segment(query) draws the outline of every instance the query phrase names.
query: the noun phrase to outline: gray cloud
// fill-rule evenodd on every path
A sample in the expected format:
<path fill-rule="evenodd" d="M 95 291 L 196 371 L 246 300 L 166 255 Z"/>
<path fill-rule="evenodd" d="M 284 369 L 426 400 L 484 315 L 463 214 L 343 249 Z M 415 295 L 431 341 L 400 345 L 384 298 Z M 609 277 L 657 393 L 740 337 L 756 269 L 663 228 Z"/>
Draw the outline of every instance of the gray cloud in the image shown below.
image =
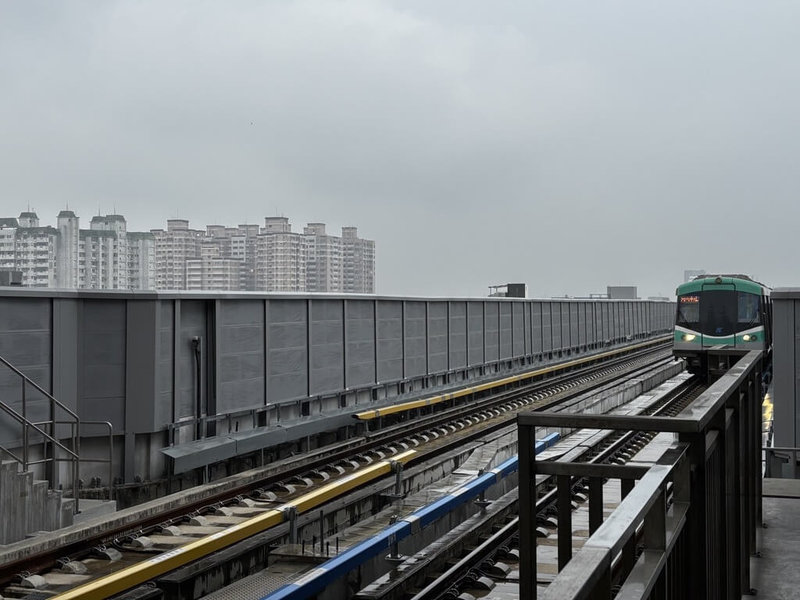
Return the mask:
<path fill-rule="evenodd" d="M 774 285 L 798 284 L 792 261 L 798 196 L 796 115 L 800 91 L 795 28 L 800 8 L 795 2 L 498 2 L 360 2 L 138 2 L 4 3 L 0 8 L 0 174 L 3 214 L 14 214 L 30 203 L 47 222 L 67 203 L 86 220 L 98 210 L 125 213 L 132 229 L 149 229 L 178 214 L 194 224 L 256 222 L 277 211 L 290 217 L 297 228 L 312 219 L 337 227 L 352 224 L 378 243 L 378 292 L 404 294 L 483 294 L 489 284 L 523 279 L 537 295 L 602 292 L 607 284 L 638 284 L 643 294 L 671 293 L 686 267 L 749 272 Z"/>

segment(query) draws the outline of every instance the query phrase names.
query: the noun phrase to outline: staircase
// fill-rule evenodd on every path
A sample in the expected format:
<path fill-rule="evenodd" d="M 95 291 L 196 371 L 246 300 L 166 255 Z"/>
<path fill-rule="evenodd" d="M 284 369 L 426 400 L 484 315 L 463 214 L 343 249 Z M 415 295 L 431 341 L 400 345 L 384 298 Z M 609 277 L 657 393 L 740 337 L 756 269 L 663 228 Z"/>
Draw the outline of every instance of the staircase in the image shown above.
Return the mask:
<path fill-rule="evenodd" d="M 75 500 L 63 498 L 61 490 L 52 490 L 47 480 L 35 480 L 32 471 L 20 471 L 18 461 L 5 460 L 0 463 L 0 510 L 4 516 L 0 523 L 0 544 L 12 543 L 40 531 L 50 531 L 73 524 Z"/>
<path fill-rule="evenodd" d="M 81 421 L 76 413 L 56 399 L 4 358 L 0 356 L 0 381 L 5 384 L 17 382 L 20 393 L 13 406 L 4 398 L 0 398 L 0 423 L 3 427 L 0 448 L 0 521 L 0 544 L 8 544 L 40 531 L 50 531 L 72 524 L 74 515 L 79 513 L 80 468 L 82 463 L 91 462 L 107 463 L 109 499 L 112 493 L 113 464 L 112 459 L 112 426 L 109 422 Z M 108 434 L 108 458 L 81 460 L 79 453 L 81 436 L 85 426 L 101 426 Z M 42 412 L 42 404 L 46 405 L 49 418 L 37 421 L 30 419 L 32 403 Z M 63 497 L 62 487 L 73 496 L 70 500 Z M 61 473 L 65 471 L 69 481 L 59 482 Z M 35 475 L 47 478 L 35 479 Z"/>

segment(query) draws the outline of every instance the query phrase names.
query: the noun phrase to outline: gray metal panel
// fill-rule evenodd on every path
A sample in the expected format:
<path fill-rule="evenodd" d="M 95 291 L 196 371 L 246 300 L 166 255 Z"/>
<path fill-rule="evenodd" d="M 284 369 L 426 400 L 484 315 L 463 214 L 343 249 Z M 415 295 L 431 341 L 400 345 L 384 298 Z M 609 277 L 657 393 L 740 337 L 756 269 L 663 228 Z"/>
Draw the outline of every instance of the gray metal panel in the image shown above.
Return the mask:
<path fill-rule="evenodd" d="M 151 300 L 130 300 L 125 303 L 125 332 L 124 373 L 136 373 L 135 377 L 124 377 L 125 392 L 124 407 L 124 429 L 129 433 L 146 433 L 158 428 L 160 424 L 156 422 L 156 414 L 162 405 L 161 399 L 156 393 L 156 365 L 159 353 L 157 336 L 158 331 L 158 302 Z"/>
<path fill-rule="evenodd" d="M 428 303 L 428 365 L 429 373 L 445 372 L 448 368 L 448 335 L 447 306 L 446 302 L 432 301 Z"/>
<path fill-rule="evenodd" d="M 531 302 L 527 302 L 523 304 L 524 314 L 524 321 L 523 325 L 524 333 L 524 343 L 525 353 L 528 357 L 533 354 L 532 343 L 532 328 L 531 321 L 532 323 L 533 303 Z"/>
<path fill-rule="evenodd" d="M 377 301 L 377 378 L 379 382 L 394 381 L 402 379 L 403 375 L 403 331 L 402 302 L 396 301 Z"/>
<path fill-rule="evenodd" d="M 346 318 L 345 329 L 346 362 L 345 366 L 347 387 L 351 388 L 376 383 L 374 302 L 367 300 L 345 300 L 345 307 Z"/>
<path fill-rule="evenodd" d="M 500 359 L 512 358 L 512 339 L 513 335 L 512 320 L 512 304 L 509 302 L 499 302 L 500 320 Z"/>
<path fill-rule="evenodd" d="M 651 330 L 649 326 L 650 320 L 650 310 L 652 305 L 648 304 L 640 303 L 641 320 L 640 329 L 640 333 L 645 333 Z"/>
<path fill-rule="evenodd" d="M 260 450 L 266 447 L 273 447 L 279 444 L 289 441 L 286 430 L 282 428 L 278 429 L 274 428 L 259 428 L 256 429 L 230 434 L 228 438 L 235 440 L 236 444 L 236 455 L 241 455 L 246 454 Z"/>
<path fill-rule="evenodd" d="M 553 344 L 553 349 L 556 350 L 564 347 L 564 343 L 562 339 L 562 302 L 551 302 L 551 321 Z"/>
<path fill-rule="evenodd" d="M 467 364 L 467 310 L 465 302 L 448 302 L 449 314 L 449 369 L 464 368 Z"/>
<path fill-rule="evenodd" d="M 174 323 L 175 319 L 175 301 L 158 301 L 157 307 L 158 316 L 157 320 L 158 326 L 156 351 L 155 378 L 155 394 L 157 399 L 154 414 L 155 428 L 157 429 L 173 421 L 174 378 L 173 367 L 175 339 Z"/>
<path fill-rule="evenodd" d="M 800 349 L 800 302 L 795 300 L 790 303 L 793 309 L 793 326 L 785 331 L 793 333 L 792 348 L 791 347 L 793 358 L 791 384 L 792 385 L 791 394 L 787 398 L 791 404 L 791 410 L 787 416 L 793 415 L 792 422 L 794 426 L 792 447 L 796 447 L 800 446 L 800 411 L 798 408 L 798 403 L 800 399 L 798 392 L 800 388 L 800 352 L 797 351 Z M 779 420 L 777 414 L 774 416 L 775 421 Z"/>
<path fill-rule="evenodd" d="M 645 303 L 638 301 L 635 303 L 637 315 L 637 334 L 643 333 L 646 329 L 646 318 L 647 316 Z"/>
<path fill-rule="evenodd" d="M 51 304 L 48 299 L 3 298 L 0 307 L 0 355 L 46 390 L 51 390 Z M 20 377 L 3 366 L 0 370 L 0 397 L 15 410 L 22 413 L 22 385 Z M 43 420 L 49 418 L 49 401 L 43 395 L 26 385 L 26 405 L 27 417 L 33 420 Z M 18 425 L 11 423 L 5 415 L 0 415 L 0 440 L 21 439 L 21 430 Z"/>
<path fill-rule="evenodd" d="M 310 332 L 311 356 L 310 388 L 311 394 L 318 394 L 336 392 L 344 388 L 343 310 L 342 306 L 343 300 L 313 299 L 311 303 L 311 328 Z"/>
<path fill-rule="evenodd" d="M 87 300 L 83 302 L 79 334 L 82 344 L 80 351 L 82 358 L 79 385 L 79 408 L 81 419 L 110 421 L 116 431 L 125 431 L 126 369 L 126 303 L 107 299 L 101 300 Z"/>
<path fill-rule="evenodd" d="M 579 316 L 579 304 L 574 301 L 568 303 L 569 308 L 570 334 L 570 347 L 577 347 L 581 342 L 581 327 L 584 325 Z"/>
<path fill-rule="evenodd" d="M 573 344 L 571 322 L 570 307 L 572 303 L 568 301 L 564 301 L 560 303 L 561 307 L 561 327 L 562 335 L 561 342 L 562 348 L 570 348 Z"/>
<path fill-rule="evenodd" d="M 427 337 L 425 303 L 412 301 L 405 303 L 405 328 L 404 356 L 405 364 L 404 371 L 407 378 L 425 375 L 427 370 Z"/>
<path fill-rule="evenodd" d="M 525 321 L 522 310 L 526 308 L 526 303 L 518 302 L 514 302 L 511 306 L 512 311 L 511 315 L 513 336 L 512 341 L 512 351 L 514 357 L 525 356 Z"/>
<path fill-rule="evenodd" d="M 483 314 L 484 306 L 482 302 L 469 302 L 467 303 L 468 349 L 468 363 L 470 366 L 475 365 L 481 365 L 484 361 L 484 331 Z"/>
<path fill-rule="evenodd" d="M 499 302 L 484 302 L 485 310 L 485 346 L 486 362 L 489 363 L 500 359 L 499 348 Z"/>
<path fill-rule="evenodd" d="M 236 456 L 237 444 L 235 439 L 225 436 L 217 436 L 163 449 L 162 452 L 174 460 L 173 467 L 173 472 L 179 474 Z"/>
<path fill-rule="evenodd" d="M 78 403 L 78 321 L 77 317 L 79 301 L 75 299 L 59 298 L 52 301 L 53 318 L 52 325 L 53 329 L 52 340 L 53 350 L 52 354 L 53 384 L 52 394 L 60 401 L 75 411 Z"/>
<path fill-rule="evenodd" d="M 625 312 L 626 318 L 624 336 L 628 336 L 635 332 L 635 319 L 633 302 L 625 301 Z"/>
<path fill-rule="evenodd" d="M 0 310 L 0 355 L 10 362 L 45 389 L 49 391 L 51 383 L 50 356 L 51 352 L 51 302 L 46 299 L 30 299 L 4 298 Z M 3 368 L 0 372 L 1 381 L 9 381 L 18 377 L 10 378 Z"/>
<path fill-rule="evenodd" d="M 542 317 L 542 348 L 543 352 L 549 352 L 554 349 L 552 320 L 553 304 L 552 302 L 544 301 L 541 303 Z"/>
<path fill-rule="evenodd" d="M 584 322 L 585 326 L 583 330 L 585 337 L 582 342 L 587 345 L 594 343 L 595 335 L 594 326 L 594 310 L 596 306 L 596 301 L 591 303 L 582 303 Z"/>
<path fill-rule="evenodd" d="M 219 335 L 219 355 L 217 359 L 217 377 L 220 395 L 217 399 L 217 413 L 264 405 L 264 312 L 263 301 L 258 299 L 242 300 L 220 300 L 218 306 L 220 312 L 217 316 Z"/>
<path fill-rule="evenodd" d="M 196 364 L 192 340 L 196 336 L 201 339 L 201 363 L 200 386 L 202 412 L 207 411 L 207 370 L 210 359 L 209 348 L 210 336 L 208 332 L 209 312 L 210 303 L 204 300 L 176 300 L 179 310 L 178 332 L 173 341 L 175 360 L 175 379 L 176 383 L 175 406 L 175 420 L 195 416 L 197 387 Z"/>
<path fill-rule="evenodd" d="M 774 396 L 774 423 L 775 445 L 781 447 L 797 447 L 798 433 L 797 391 L 798 385 L 797 377 L 800 372 L 797 368 L 798 355 L 797 308 L 796 300 L 779 297 L 773 297 L 773 324 L 774 338 L 773 342 Z"/>
<path fill-rule="evenodd" d="M 271 403 L 289 399 L 306 397 L 308 388 L 307 351 L 307 306 L 305 300 L 268 300 L 267 349 L 268 354 L 267 361 L 268 366 L 267 381 L 267 401 Z"/>
<path fill-rule="evenodd" d="M 543 350 L 543 340 L 542 317 L 542 302 L 538 301 L 531 302 L 531 321 L 530 325 L 531 331 L 531 354 L 540 354 Z"/>

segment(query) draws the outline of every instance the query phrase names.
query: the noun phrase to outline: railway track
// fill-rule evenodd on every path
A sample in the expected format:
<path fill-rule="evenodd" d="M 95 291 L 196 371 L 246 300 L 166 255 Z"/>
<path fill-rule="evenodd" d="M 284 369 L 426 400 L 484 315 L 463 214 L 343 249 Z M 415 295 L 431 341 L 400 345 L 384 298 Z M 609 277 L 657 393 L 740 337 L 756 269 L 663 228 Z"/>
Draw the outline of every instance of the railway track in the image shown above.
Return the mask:
<path fill-rule="evenodd" d="M 518 519 L 512 512 L 498 512 L 475 526 L 477 530 L 486 533 L 472 544 L 472 549 L 457 559 L 450 559 L 448 569 L 427 576 L 430 583 L 408 595 L 409 600 L 466 600 L 483 596 L 490 592 L 493 597 L 519 597 L 519 572 Z M 649 450 L 651 455 L 659 450 L 650 446 L 657 434 L 646 432 L 607 432 L 596 440 L 594 445 L 573 453 L 576 461 L 582 462 L 624 464 L 643 457 Z M 548 480 L 540 488 L 540 497 L 537 503 L 538 525 L 537 529 L 538 539 L 537 567 L 539 586 L 544 586 L 558 574 L 558 516 L 554 508 L 556 492 Z M 696 378 L 690 378 L 666 397 L 636 413 L 643 415 L 675 416 L 703 392 L 706 387 Z M 574 552 L 589 538 L 588 488 L 581 480 L 572 485 L 573 508 L 570 520 Z M 619 480 L 610 480 L 603 485 L 604 518 L 616 508 L 623 495 Z M 356 596 L 358 600 L 374 600 L 389 598 L 388 594 L 378 592 L 380 585 Z M 505 501 L 516 506 L 516 489 Z M 568 437 L 561 444 L 570 444 Z M 553 453 L 564 452 L 554 448 Z M 661 446 L 669 445 L 665 439 Z"/>
<path fill-rule="evenodd" d="M 630 374 L 652 360 L 653 354 L 661 354 L 661 362 L 668 360 L 663 351 L 650 349 L 636 356 L 630 356 L 574 374 L 549 379 L 428 415 L 371 432 L 361 443 L 297 465 L 285 465 L 282 471 L 216 498 L 206 499 L 202 505 L 185 507 L 141 524 L 139 528 L 119 531 L 41 556 L 31 558 L 27 564 L 40 566 L 38 574 L 21 573 L 20 565 L 4 565 L 2 576 L 15 582 L 3 590 L 4 596 L 24 598 L 31 590 L 23 586 L 37 587 L 38 593 L 59 594 L 64 598 L 107 597 L 109 591 L 115 593 L 184 563 L 191 557 L 198 558 L 225 546 L 214 544 L 215 539 L 231 543 L 285 522 L 287 513 L 308 510 L 392 471 L 394 465 L 414 463 L 453 444 L 464 444 L 510 425 L 519 410 L 551 408 L 580 393 L 599 388 L 622 374 Z M 137 577 L 121 578 L 121 583 L 113 588 L 86 588 L 92 581 L 136 570 Z M 60 558 L 53 569 L 52 556 L 55 552 Z"/>

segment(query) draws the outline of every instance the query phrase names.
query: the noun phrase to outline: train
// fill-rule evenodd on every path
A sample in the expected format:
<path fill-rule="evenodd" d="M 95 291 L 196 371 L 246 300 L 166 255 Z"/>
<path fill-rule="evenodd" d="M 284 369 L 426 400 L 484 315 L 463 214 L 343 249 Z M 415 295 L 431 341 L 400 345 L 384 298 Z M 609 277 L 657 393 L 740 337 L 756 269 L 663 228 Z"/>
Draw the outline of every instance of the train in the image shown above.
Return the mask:
<path fill-rule="evenodd" d="M 772 347 L 772 307 L 769 287 L 745 275 L 737 274 L 713 274 L 698 276 L 676 288 L 677 301 L 673 343 L 673 355 L 685 359 L 689 372 L 708 377 L 709 367 L 708 357 L 710 350 L 739 351 L 762 350 L 769 354 Z"/>

